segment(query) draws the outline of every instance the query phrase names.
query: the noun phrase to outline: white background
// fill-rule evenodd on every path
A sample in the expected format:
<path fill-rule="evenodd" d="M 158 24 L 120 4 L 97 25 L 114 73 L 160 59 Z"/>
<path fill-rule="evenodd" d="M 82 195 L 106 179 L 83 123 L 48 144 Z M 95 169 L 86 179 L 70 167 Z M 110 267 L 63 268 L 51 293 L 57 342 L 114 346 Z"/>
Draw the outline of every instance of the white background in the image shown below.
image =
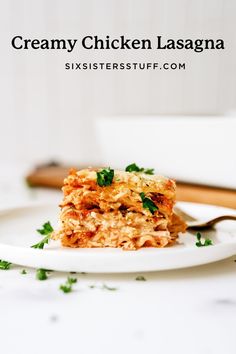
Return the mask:
<path fill-rule="evenodd" d="M 104 117 L 111 122 L 117 123 L 120 116 L 132 115 L 133 122 L 132 131 L 138 135 L 137 115 L 161 115 L 164 122 L 164 115 L 187 115 L 193 123 L 189 128 L 177 123 L 170 136 L 173 144 L 165 143 L 161 150 L 156 143 L 160 134 L 158 125 L 153 127 L 157 137 L 153 141 L 152 155 L 160 158 L 151 164 L 160 171 L 178 177 L 184 165 L 191 160 L 189 167 L 196 166 L 205 172 L 198 181 L 219 184 L 209 169 L 209 161 L 204 152 L 217 144 L 222 146 L 222 156 L 213 152 L 213 160 L 220 159 L 219 165 L 226 159 L 227 166 L 220 179 L 224 185 L 233 185 L 228 179 L 235 161 L 231 151 L 236 148 L 227 132 L 235 130 L 234 113 L 232 120 L 225 123 L 228 127 L 225 133 L 221 126 L 219 133 L 212 132 L 202 115 L 211 115 L 212 121 L 217 120 L 216 115 L 228 114 L 236 109 L 235 30 L 236 2 L 232 0 L 220 0 L 118 1 L 52 1 L 2 0 L 0 6 L 1 45 L 0 90 L 1 97 L 0 114 L 1 123 L 0 140 L 0 161 L 23 162 L 35 163 L 47 159 L 56 158 L 75 163 L 105 163 L 119 165 L 123 164 L 124 152 L 119 161 L 111 159 L 119 149 L 119 144 L 107 144 L 95 127 Z M 16 51 L 11 46 L 11 38 L 16 35 L 21 35 L 25 38 L 81 38 L 86 35 L 99 35 L 115 37 L 122 35 L 133 38 L 149 38 L 154 39 L 157 34 L 167 38 L 224 38 L 226 49 L 223 51 L 206 51 L 202 53 L 196 53 L 192 51 L 158 51 L 154 50 L 102 51 L 82 50 L 77 47 L 72 53 L 53 51 Z M 186 71 L 161 72 L 115 72 L 111 71 L 93 72 L 76 72 L 63 70 L 66 61 L 174 61 L 186 62 L 187 67 Z M 205 150 L 200 148 L 198 159 L 191 159 L 194 148 L 191 143 L 194 139 L 189 139 L 185 149 L 186 153 L 185 158 L 178 146 L 185 136 L 189 136 L 194 130 L 207 132 L 209 139 Z M 130 133 L 130 146 L 137 145 L 136 154 L 130 156 L 127 148 L 127 160 L 139 162 L 139 153 L 143 148 L 147 156 L 151 152 L 144 149 L 150 133 L 148 126 L 140 141 L 134 141 Z M 169 161 L 170 169 L 166 170 L 164 160 L 160 156 L 170 155 L 174 144 L 176 155 L 182 153 L 183 161 L 179 166 L 173 159 Z M 195 169 L 186 180 L 193 180 L 196 175 Z M 123 142 L 122 133 L 117 138 L 121 146 Z M 195 137 L 201 146 L 201 133 Z M 231 141 L 229 146 L 225 147 L 224 141 Z M 109 151 L 109 159 L 104 155 L 104 151 Z M 123 119 L 123 131 L 127 128 Z M 104 124 L 103 131 L 109 128 Z M 194 121 L 199 125 L 196 129 Z"/>
<path fill-rule="evenodd" d="M 133 0 L 106 1 L 18 0 L 0 0 L 1 63 L 0 68 L 0 183 L 0 206 L 19 204 L 28 199 L 55 200 L 55 206 L 61 197 L 55 192 L 30 190 L 23 186 L 25 167 L 50 158 L 56 158 L 76 163 L 105 163 L 120 166 L 128 162 L 146 163 L 161 172 L 195 181 L 235 186 L 235 117 L 233 112 L 229 118 L 223 117 L 236 109 L 235 30 L 235 0 Z M 4 354 L 59 353 L 114 353 L 209 354 L 235 354 L 235 262 L 230 259 L 216 264 L 184 270 L 146 274 L 147 282 L 136 282 L 133 275 L 80 275 L 73 294 L 64 295 L 57 288 L 65 281 L 67 274 L 53 273 L 48 281 L 40 282 L 35 279 L 35 270 L 29 270 L 27 275 L 20 275 L 21 268 L 14 266 L 12 270 L 0 272 L 0 349 Z M 88 34 L 143 37 L 159 34 L 176 38 L 224 38 L 227 50 L 198 53 L 183 51 L 163 52 L 148 51 L 108 52 L 76 51 L 69 53 L 26 51 L 15 52 L 10 44 L 13 35 L 21 35 L 27 38 L 77 38 Z M 186 61 L 188 69 L 184 72 L 66 72 L 62 66 L 68 61 L 129 61 Z M 105 283 L 118 288 L 114 293 L 88 287 L 92 284 L 101 285 Z"/>

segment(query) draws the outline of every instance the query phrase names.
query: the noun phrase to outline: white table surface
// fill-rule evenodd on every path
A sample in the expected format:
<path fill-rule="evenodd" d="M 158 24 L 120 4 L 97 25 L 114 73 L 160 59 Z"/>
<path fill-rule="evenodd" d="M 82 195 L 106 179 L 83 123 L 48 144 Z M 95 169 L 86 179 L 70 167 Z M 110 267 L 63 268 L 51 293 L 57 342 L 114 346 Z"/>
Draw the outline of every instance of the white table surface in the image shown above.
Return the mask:
<path fill-rule="evenodd" d="M 170 354 L 175 353 L 188 354 L 217 353 L 236 354 L 235 322 L 236 318 L 236 257 L 209 265 L 182 270 L 145 273 L 146 281 L 135 281 L 137 274 L 113 275 L 76 274 L 78 281 L 72 293 L 64 294 L 59 289 L 60 284 L 64 283 L 68 274 L 52 272 L 47 281 L 35 280 L 35 269 L 27 269 L 27 275 L 20 274 L 22 267 L 14 266 L 8 271 L 0 270 L 0 352 L 5 354 L 80 353 L 106 353 L 151 353 Z M 5 169 L 0 178 L 0 207 L 19 204 L 29 200 L 54 200 L 56 204 L 61 197 L 59 192 L 41 190 L 37 191 L 28 189 L 20 178 L 21 174 L 18 168 L 12 168 L 14 178 L 10 177 Z M 104 290 L 98 287 L 104 284 L 116 287 L 116 291 Z M 91 289 L 89 285 L 97 285 L 96 289 Z"/>

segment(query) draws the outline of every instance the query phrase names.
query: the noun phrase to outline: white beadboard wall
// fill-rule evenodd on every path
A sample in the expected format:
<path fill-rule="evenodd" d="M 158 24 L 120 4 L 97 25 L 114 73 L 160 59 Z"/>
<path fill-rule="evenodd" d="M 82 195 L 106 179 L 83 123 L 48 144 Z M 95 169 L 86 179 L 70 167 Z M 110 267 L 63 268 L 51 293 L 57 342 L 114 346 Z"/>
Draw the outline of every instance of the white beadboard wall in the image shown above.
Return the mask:
<path fill-rule="evenodd" d="M 32 163 L 51 158 L 67 159 L 72 162 L 91 163 L 99 163 L 107 160 L 100 130 L 101 116 L 115 125 L 119 116 L 132 116 L 132 122 L 139 124 L 137 116 L 157 116 L 164 122 L 167 115 L 186 116 L 189 121 L 196 122 L 196 115 L 204 116 L 211 115 L 211 124 L 220 119 L 215 117 L 236 110 L 236 33 L 235 29 L 236 13 L 236 0 L 119 0 L 72 0 L 68 1 L 58 0 L 1 0 L 0 5 L 0 29 L 1 37 L 0 76 L 0 92 L 1 96 L 0 113 L 1 126 L 0 135 L 0 161 L 25 162 Z M 195 53 L 189 51 L 88 51 L 75 49 L 73 53 L 56 52 L 16 51 L 12 49 L 10 42 L 13 35 L 21 35 L 27 38 L 80 38 L 88 34 L 119 36 L 123 34 L 129 37 L 152 38 L 159 34 L 171 38 L 224 38 L 226 46 L 226 51 Z M 118 72 L 112 71 L 82 72 L 64 71 L 64 63 L 68 61 L 178 61 L 187 63 L 187 71 L 163 72 Z M 228 140 L 227 133 L 232 129 L 224 128 L 224 124 L 232 124 L 222 118 L 222 140 Z M 186 136 L 191 136 L 193 125 L 187 123 L 183 126 Z M 182 167 L 177 160 L 175 170 L 167 169 L 168 174 L 176 174 Z M 203 131 L 209 128 L 207 118 L 200 117 Z M 191 151 L 195 136 L 192 137 L 185 148 Z M 209 129 L 208 134 L 213 144 L 217 144 L 214 136 Z M 209 170 L 201 179 L 211 180 L 211 174 Z M 110 150 L 109 158 L 119 153 L 108 146 Z M 142 144 L 137 144 L 137 149 L 143 149 Z M 165 150 L 170 154 L 169 146 L 165 146 Z M 149 123 L 145 127 L 148 135 Z M 219 158 L 225 159 L 225 152 Z M 123 136 L 116 137 L 122 142 Z M 190 159 L 189 163 L 190 169 L 193 163 Z M 156 154 L 154 145 L 153 157 Z M 188 179 L 193 180 L 190 173 Z"/>

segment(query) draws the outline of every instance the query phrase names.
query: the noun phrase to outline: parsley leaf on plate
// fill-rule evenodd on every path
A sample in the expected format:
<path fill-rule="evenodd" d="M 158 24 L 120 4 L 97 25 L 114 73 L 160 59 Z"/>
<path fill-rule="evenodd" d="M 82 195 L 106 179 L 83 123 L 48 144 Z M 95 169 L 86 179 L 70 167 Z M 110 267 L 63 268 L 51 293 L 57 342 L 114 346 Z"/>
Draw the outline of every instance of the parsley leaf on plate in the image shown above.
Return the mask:
<path fill-rule="evenodd" d="M 44 224 L 43 225 L 42 229 L 37 229 L 37 232 L 41 234 L 46 236 L 38 243 L 31 246 L 31 248 L 39 249 L 43 249 L 45 244 L 48 244 L 49 242 L 50 237 L 52 232 L 54 231 L 53 227 L 52 227 L 50 222 L 49 221 Z"/>
<path fill-rule="evenodd" d="M 114 175 L 114 170 L 109 168 L 104 169 L 98 172 L 97 173 L 97 184 L 102 187 L 104 186 L 108 186 L 112 184 L 113 179 Z"/>
<path fill-rule="evenodd" d="M 42 239 L 39 243 L 32 245 L 31 248 L 39 249 L 43 249 L 45 244 L 48 244 L 50 236 L 50 234 L 48 235 Z"/>
<path fill-rule="evenodd" d="M 206 238 L 203 243 L 202 240 L 202 236 L 200 232 L 199 231 L 196 235 L 198 241 L 194 244 L 198 247 L 201 247 L 213 245 L 213 243 L 211 239 Z"/>
<path fill-rule="evenodd" d="M 142 172 L 149 175 L 153 175 L 154 174 L 154 170 L 153 168 L 149 168 L 147 169 L 141 168 L 134 163 L 133 163 L 129 165 L 128 165 L 125 170 L 127 172 Z"/>
<path fill-rule="evenodd" d="M 53 232 L 54 231 L 53 227 L 52 227 L 50 222 L 49 221 L 45 223 L 44 223 L 41 229 L 37 229 L 37 232 L 41 234 L 42 235 L 47 235 Z"/>
<path fill-rule="evenodd" d="M 26 273 L 27 275 L 27 272 L 24 268 L 21 272 L 21 274 L 25 275 Z"/>
<path fill-rule="evenodd" d="M 12 263 L 2 260 L 0 260 L 0 269 L 3 270 L 9 270 L 11 266 Z"/>
<path fill-rule="evenodd" d="M 65 283 L 65 284 L 60 285 L 60 288 L 59 289 L 65 293 L 68 293 L 72 291 L 72 287 L 74 283 L 75 284 L 77 281 L 77 279 L 75 278 L 68 277 Z"/>
<path fill-rule="evenodd" d="M 144 192 L 140 193 L 140 196 L 143 203 L 143 207 L 147 209 L 149 209 L 149 210 L 153 215 L 157 209 L 158 211 L 158 207 L 155 204 L 150 198 L 146 197 L 144 193 L 142 193 Z"/>

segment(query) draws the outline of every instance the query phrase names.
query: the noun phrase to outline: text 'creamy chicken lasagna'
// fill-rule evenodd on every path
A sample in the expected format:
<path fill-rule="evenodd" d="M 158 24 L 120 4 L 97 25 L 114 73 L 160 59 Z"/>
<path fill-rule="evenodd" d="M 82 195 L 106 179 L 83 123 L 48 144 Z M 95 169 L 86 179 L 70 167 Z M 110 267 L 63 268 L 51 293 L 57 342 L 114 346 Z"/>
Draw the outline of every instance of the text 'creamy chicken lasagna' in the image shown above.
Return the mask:
<path fill-rule="evenodd" d="M 174 181 L 161 176 L 147 174 L 149 170 L 139 169 L 126 169 L 126 171 L 113 170 L 109 168 L 103 169 L 95 169 L 90 168 L 77 171 L 73 169 L 65 180 L 63 188 L 64 198 L 61 204 L 60 229 L 54 233 L 54 239 L 60 239 L 63 246 L 78 248 L 106 247 L 121 248 L 125 250 L 136 250 L 142 247 L 164 247 L 172 244 L 176 241 L 179 232 L 184 232 L 186 228 L 185 224 L 173 211 L 176 193 L 176 186 Z M 133 164 L 129 166 L 137 166 Z"/>

